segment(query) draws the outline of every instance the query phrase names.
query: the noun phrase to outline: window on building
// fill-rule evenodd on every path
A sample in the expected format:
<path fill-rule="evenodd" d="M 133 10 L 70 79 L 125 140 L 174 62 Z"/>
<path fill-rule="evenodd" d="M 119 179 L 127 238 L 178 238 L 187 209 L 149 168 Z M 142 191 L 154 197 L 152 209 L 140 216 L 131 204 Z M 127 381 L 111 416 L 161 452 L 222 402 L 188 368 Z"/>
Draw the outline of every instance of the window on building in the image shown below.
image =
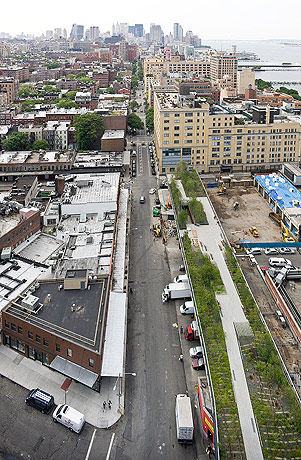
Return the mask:
<path fill-rule="evenodd" d="M 94 367 L 94 360 L 93 359 L 89 359 L 89 365 L 90 367 Z"/>
<path fill-rule="evenodd" d="M 67 351 L 67 353 L 68 357 L 72 357 L 72 349 L 68 348 Z"/>
<path fill-rule="evenodd" d="M 5 322 L 5 327 L 7 327 L 7 329 L 10 325 L 8 321 L 6 319 Z"/>
<path fill-rule="evenodd" d="M 28 331 L 28 337 L 31 339 L 33 339 L 33 333 L 30 331 Z"/>
<path fill-rule="evenodd" d="M 38 335 L 36 335 L 36 340 L 39 344 L 41 341 L 41 337 Z"/>
<path fill-rule="evenodd" d="M 23 331 L 22 327 L 18 326 L 18 333 L 21 334 L 23 333 Z"/>
<path fill-rule="evenodd" d="M 16 325 L 13 323 L 11 323 L 11 329 L 15 331 L 16 331 Z"/>
<path fill-rule="evenodd" d="M 56 342 L 56 351 L 59 352 L 60 352 L 61 348 L 60 349 L 60 344 L 57 344 Z"/>
<path fill-rule="evenodd" d="M 48 339 L 44 338 L 43 339 L 43 344 L 46 346 L 48 346 Z"/>

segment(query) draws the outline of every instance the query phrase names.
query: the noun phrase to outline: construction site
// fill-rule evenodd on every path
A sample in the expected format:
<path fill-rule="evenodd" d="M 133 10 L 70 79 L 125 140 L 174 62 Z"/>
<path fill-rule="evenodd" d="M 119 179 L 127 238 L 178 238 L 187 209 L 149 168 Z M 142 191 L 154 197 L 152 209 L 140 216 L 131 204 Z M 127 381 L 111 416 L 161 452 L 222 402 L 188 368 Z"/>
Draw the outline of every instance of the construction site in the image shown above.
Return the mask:
<path fill-rule="evenodd" d="M 301 362 L 300 342 L 301 308 L 301 279 L 286 279 L 280 287 L 269 275 L 269 255 L 265 255 L 265 249 L 261 248 L 261 253 L 253 257 L 248 256 L 245 249 L 240 247 L 240 243 L 247 245 L 251 243 L 289 243 L 295 241 L 279 217 L 272 210 L 268 202 L 259 192 L 250 179 L 249 181 L 244 181 L 243 185 L 219 183 L 216 187 L 207 187 L 207 191 L 219 220 L 231 245 L 236 251 L 238 261 L 260 309 L 264 319 L 270 330 L 297 390 L 301 394 L 300 370 Z M 272 257 L 279 257 L 288 258 L 295 268 L 301 267 L 301 254 L 297 251 L 301 248 L 294 248 L 294 254 L 280 254 Z M 294 320 L 290 323 L 290 315 Z M 274 248 L 275 253 L 280 248 Z M 289 314 L 286 316 L 286 307 Z"/>

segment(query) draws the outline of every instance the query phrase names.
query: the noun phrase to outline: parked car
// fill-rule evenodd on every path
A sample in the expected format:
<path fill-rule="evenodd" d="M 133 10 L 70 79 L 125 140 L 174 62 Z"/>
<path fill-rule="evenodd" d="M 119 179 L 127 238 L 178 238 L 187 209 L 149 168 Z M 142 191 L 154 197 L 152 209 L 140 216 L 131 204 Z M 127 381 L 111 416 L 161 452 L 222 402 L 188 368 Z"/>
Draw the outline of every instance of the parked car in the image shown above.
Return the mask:
<path fill-rule="evenodd" d="M 156 173 L 155 169 L 152 169 L 152 175 L 156 175 Z"/>
<path fill-rule="evenodd" d="M 203 355 L 203 351 L 201 346 L 198 346 L 190 348 L 189 353 L 191 358 L 201 358 Z"/>
<path fill-rule="evenodd" d="M 247 249 L 246 254 L 249 255 L 261 255 L 261 249 L 259 248 L 250 248 L 252 249 Z"/>
<path fill-rule="evenodd" d="M 153 188 L 149 190 L 149 194 L 154 194 L 156 192 L 156 188 Z"/>
<path fill-rule="evenodd" d="M 285 247 L 281 247 L 279 250 L 280 253 L 283 254 L 295 254 L 295 249 L 293 248 Z"/>
<path fill-rule="evenodd" d="M 34 389 L 32 389 L 27 395 L 26 399 L 25 400 L 26 404 L 35 408 L 39 410 L 43 413 L 49 413 L 54 406 L 54 397 L 51 395 L 38 388 Z"/>
<path fill-rule="evenodd" d="M 192 364 L 193 369 L 198 370 L 199 370 L 204 368 L 204 361 L 202 357 L 197 359 L 193 359 Z"/>
<path fill-rule="evenodd" d="M 266 248 L 264 251 L 265 254 L 268 255 L 274 255 L 279 253 L 278 249 L 276 248 Z"/>

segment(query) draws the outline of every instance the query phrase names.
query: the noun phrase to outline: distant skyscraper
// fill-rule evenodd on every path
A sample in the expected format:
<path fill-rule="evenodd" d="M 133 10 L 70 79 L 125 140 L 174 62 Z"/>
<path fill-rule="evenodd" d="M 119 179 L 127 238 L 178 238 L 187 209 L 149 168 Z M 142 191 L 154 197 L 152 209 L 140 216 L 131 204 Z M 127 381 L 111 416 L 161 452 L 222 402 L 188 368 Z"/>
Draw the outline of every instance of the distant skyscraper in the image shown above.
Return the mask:
<path fill-rule="evenodd" d="M 54 38 L 57 39 L 61 38 L 62 36 L 62 29 L 60 28 L 55 28 L 54 31 Z"/>
<path fill-rule="evenodd" d="M 183 41 L 183 30 L 182 26 L 178 23 L 174 23 L 173 28 L 173 32 L 174 40 L 177 41 Z"/>
<path fill-rule="evenodd" d="M 72 27 L 70 35 L 70 38 L 73 40 L 80 40 L 83 38 L 84 34 L 84 27 L 83 25 L 79 25 L 73 24 Z"/>
<path fill-rule="evenodd" d="M 162 43 L 163 41 L 164 35 L 160 25 L 151 24 L 150 29 L 150 37 L 151 41 L 154 41 L 158 43 Z"/>
<path fill-rule="evenodd" d="M 143 37 L 143 24 L 135 24 L 134 29 L 134 36 L 137 37 Z"/>
<path fill-rule="evenodd" d="M 120 23 L 120 34 L 124 35 L 125 37 L 128 33 L 128 23 Z"/>
<path fill-rule="evenodd" d="M 46 30 L 46 35 L 45 33 L 46 39 L 52 39 L 53 37 L 53 31 L 51 30 Z"/>
<path fill-rule="evenodd" d="M 87 32 L 88 32 L 88 39 L 94 42 L 94 41 L 98 39 L 100 34 L 99 27 L 97 26 L 91 26 Z"/>

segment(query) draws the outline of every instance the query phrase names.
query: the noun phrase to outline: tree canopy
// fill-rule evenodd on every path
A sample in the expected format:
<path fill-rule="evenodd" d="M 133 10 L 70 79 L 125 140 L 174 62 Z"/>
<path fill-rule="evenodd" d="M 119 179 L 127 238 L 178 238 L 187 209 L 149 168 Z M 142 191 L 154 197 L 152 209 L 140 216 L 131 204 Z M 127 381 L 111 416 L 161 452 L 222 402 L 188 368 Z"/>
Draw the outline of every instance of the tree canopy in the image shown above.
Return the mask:
<path fill-rule="evenodd" d="M 91 113 L 87 113 L 89 114 L 79 115 L 74 118 L 75 136 L 79 150 L 89 150 L 94 148 L 96 149 L 100 148 L 100 140 L 103 134 L 104 129 L 103 118 L 99 115 Z"/>
<path fill-rule="evenodd" d="M 144 126 L 143 122 L 139 116 L 133 113 L 131 113 L 128 117 L 128 126 L 132 129 L 136 130 L 140 130 L 144 128 Z"/>
<path fill-rule="evenodd" d="M 22 99 L 26 98 L 30 98 L 38 95 L 38 90 L 34 88 L 31 84 L 24 84 L 20 86 L 18 93 L 19 98 L 23 98 Z"/>
<path fill-rule="evenodd" d="M 15 133 L 11 134 L 13 135 L 8 136 L 8 138 L 3 140 L 2 145 L 4 150 L 7 151 L 18 151 L 27 150 L 30 148 L 28 134 L 26 133 L 19 132 Z"/>
<path fill-rule="evenodd" d="M 47 141 L 43 140 L 35 140 L 32 144 L 31 148 L 33 149 L 31 150 L 46 150 L 50 149 L 50 146 Z"/>
<path fill-rule="evenodd" d="M 149 131 L 153 131 L 154 127 L 154 112 L 153 108 L 150 107 L 146 112 L 146 125 L 149 130 Z"/>
<path fill-rule="evenodd" d="M 134 101 L 131 101 L 130 106 L 131 110 L 133 111 L 139 107 L 139 105 L 137 101 L 136 100 L 132 100 Z"/>
<path fill-rule="evenodd" d="M 75 102 L 71 100 L 62 99 L 57 103 L 57 107 L 60 108 L 68 109 L 73 108 L 78 108 L 78 106 Z"/>

